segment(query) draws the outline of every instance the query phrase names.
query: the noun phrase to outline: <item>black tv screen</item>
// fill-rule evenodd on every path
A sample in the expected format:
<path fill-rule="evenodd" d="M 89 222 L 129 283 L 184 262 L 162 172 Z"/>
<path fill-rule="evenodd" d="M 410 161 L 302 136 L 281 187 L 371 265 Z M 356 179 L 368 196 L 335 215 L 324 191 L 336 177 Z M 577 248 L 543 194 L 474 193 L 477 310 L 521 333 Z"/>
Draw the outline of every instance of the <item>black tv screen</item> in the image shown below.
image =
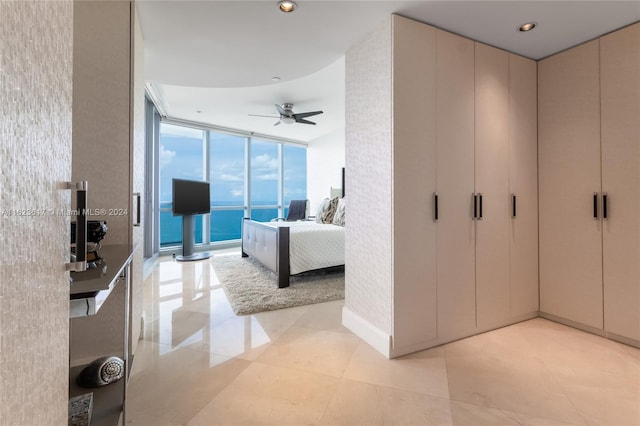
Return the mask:
<path fill-rule="evenodd" d="M 173 179 L 173 188 L 172 211 L 174 216 L 184 215 L 207 214 L 210 212 L 210 187 L 209 182 L 180 179 Z"/>

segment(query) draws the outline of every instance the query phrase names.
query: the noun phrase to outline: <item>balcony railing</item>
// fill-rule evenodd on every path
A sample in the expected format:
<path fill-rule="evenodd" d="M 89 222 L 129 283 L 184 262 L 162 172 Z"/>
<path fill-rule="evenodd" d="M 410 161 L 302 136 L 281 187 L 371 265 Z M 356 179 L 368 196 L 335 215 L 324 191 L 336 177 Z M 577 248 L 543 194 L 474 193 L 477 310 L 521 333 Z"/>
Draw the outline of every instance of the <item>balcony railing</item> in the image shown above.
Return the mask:
<path fill-rule="evenodd" d="M 195 234 L 195 244 L 201 244 L 227 242 L 241 239 L 241 226 L 243 217 L 248 209 L 244 206 L 212 206 L 209 215 L 196 215 Z M 182 242 L 182 217 L 172 215 L 172 206 L 170 202 L 161 203 L 160 214 L 160 244 L 161 248 L 180 246 Z M 279 205 L 257 205 L 251 206 L 250 217 L 257 221 L 268 221 L 278 217 Z M 206 220 L 209 220 L 209 236 L 205 235 L 204 226 Z"/>

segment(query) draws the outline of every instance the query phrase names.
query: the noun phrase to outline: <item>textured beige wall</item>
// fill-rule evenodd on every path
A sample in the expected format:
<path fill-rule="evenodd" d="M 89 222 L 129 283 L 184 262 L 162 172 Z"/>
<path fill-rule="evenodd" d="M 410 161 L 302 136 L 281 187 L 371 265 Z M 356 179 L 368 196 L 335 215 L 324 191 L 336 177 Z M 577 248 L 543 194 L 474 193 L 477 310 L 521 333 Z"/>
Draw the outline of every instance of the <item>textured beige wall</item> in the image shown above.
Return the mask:
<path fill-rule="evenodd" d="M 391 17 L 365 39 L 352 47 L 346 54 L 346 128 L 345 141 L 346 183 L 348 194 L 348 215 L 356 220 L 347 219 L 345 253 L 346 274 L 345 307 L 389 336 L 392 332 L 392 193 L 392 149 L 391 126 L 392 112 L 391 89 Z"/>
<path fill-rule="evenodd" d="M 81 1 L 74 4 L 74 78 L 73 175 L 75 180 L 89 180 L 89 208 L 94 211 L 103 209 L 107 214 L 92 216 L 92 220 L 106 220 L 109 228 L 103 244 L 119 244 L 132 242 L 139 245 L 132 262 L 131 271 L 132 276 L 131 299 L 132 308 L 131 339 L 134 353 L 140 331 L 143 291 L 143 259 L 142 242 L 143 228 L 132 226 L 137 215 L 133 192 L 143 192 L 144 174 L 144 58 L 142 35 L 134 5 L 127 1 Z M 114 345 L 105 338 L 103 343 L 97 338 L 91 346 L 78 341 L 77 336 L 89 335 L 93 327 L 91 321 L 74 321 L 72 332 L 73 365 L 90 361 L 94 353 L 101 351 L 109 353 Z M 118 330 L 124 325 L 121 307 L 115 304 L 103 306 L 100 315 L 110 319 L 109 334 L 119 336 Z M 120 214 L 119 209 L 125 209 L 127 214 Z"/>
<path fill-rule="evenodd" d="M 58 425 L 67 424 L 69 282 L 64 267 L 69 251 L 69 217 L 62 213 L 70 208 L 70 192 L 59 189 L 59 184 L 71 178 L 72 73 L 72 2 L 59 0 L 51 2 L 0 1 L 0 325 L 0 426 Z M 37 208 L 27 216 L 15 216 L 16 210 Z"/>
<path fill-rule="evenodd" d="M 106 220 L 109 229 L 103 243 L 116 244 L 129 242 L 131 218 L 130 163 L 130 66 L 131 62 L 130 5 L 129 1 L 79 1 L 74 3 L 73 134 L 73 179 L 89 181 L 88 204 L 92 211 L 103 211 L 107 214 L 95 214 L 89 220 Z M 120 209 L 127 210 L 125 215 Z"/>

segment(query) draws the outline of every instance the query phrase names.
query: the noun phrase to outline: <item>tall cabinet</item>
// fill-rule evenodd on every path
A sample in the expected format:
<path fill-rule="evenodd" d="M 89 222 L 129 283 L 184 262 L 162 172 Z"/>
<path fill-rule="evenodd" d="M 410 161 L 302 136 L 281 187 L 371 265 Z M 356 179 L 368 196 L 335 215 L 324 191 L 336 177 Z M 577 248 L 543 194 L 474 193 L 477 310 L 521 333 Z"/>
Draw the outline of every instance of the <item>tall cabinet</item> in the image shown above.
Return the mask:
<path fill-rule="evenodd" d="M 438 194 L 437 244 L 437 310 L 438 338 L 449 336 L 455 338 L 470 334 L 476 327 L 475 250 L 474 225 L 471 219 L 471 198 L 474 191 L 474 41 L 443 31 L 437 30 L 437 56 L 436 60 L 437 76 L 437 179 L 436 189 Z"/>
<path fill-rule="evenodd" d="M 537 252 L 536 62 L 405 18 L 394 16 L 392 28 L 393 82 L 393 131 L 392 135 L 393 171 L 393 354 L 398 355 L 449 341 L 534 316 L 538 309 Z M 515 194 L 518 208 L 515 216 L 513 200 Z"/>
<path fill-rule="evenodd" d="M 536 62 L 439 30 L 438 35 L 438 140 L 438 175 L 437 184 L 439 216 L 437 228 L 438 242 L 438 328 L 440 336 L 457 338 L 533 316 L 538 308 L 537 251 L 537 199 Z"/>
<path fill-rule="evenodd" d="M 511 294 L 509 233 L 511 220 L 509 208 L 510 195 L 509 140 L 509 53 L 479 43 L 475 43 L 475 125 L 475 168 L 476 218 L 475 222 L 476 242 L 476 266 L 475 270 L 476 292 L 476 327 L 483 328 L 501 325 L 511 317 L 510 294 Z"/>
<path fill-rule="evenodd" d="M 116 285 L 112 295 L 101 307 L 98 314 L 70 320 L 70 364 L 73 376 L 79 367 L 100 356 L 114 355 L 123 356 L 121 352 L 123 328 L 128 339 L 126 355 L 134 355 L 139 334 L 142 303 L 142 250 L 140 246 L 141 234 L 139 206 L 145 205 L 133 194 L 141 192 L 141 174 L 144 169 L 144 142 L 143 113 L 144 103 L 141 34 L 136 15 L 135 3 L 127 1 L 74 1 L 74 9 L 72 180 L 77 181 L 88 181 L 88 206 L 91 214 L 88 220 L 106 220 L 108 228 L 101 253 L 106 262 L 85 272 L 76 273 L 74 277 L 78 283 L 100 276 L 103 270 L 116 273 L 119 267 L 118 262 L 114 265 L 114 247 L 125 247 L 127 262 L 126 285 Z M 100 413 L 96 413 L 93 422 L 101 425 Z M 125 360 L 129 369 L 132 356 Z"/>
<path fill-rule="evenodd" d="M 511 203 L 510 210 L 509 233 L 510 315 L 514 317 L 531 313 L 539 310 L 538 244 L 538 146 L 537 85 L 538 71 L 536 62 L 510 53 L 509 60 L 509 193 Z"/>
<path fill-rule="evenodd" d="M 392 84 L 393 108 L 393 131 L 392 135 L 393 151 L 393 246 L 401 249 L 394 250 L 393 281 L 395 285 L 393 301 L 393 336 L 396 349 L 411 351 L 413 347 L 437 339 L 436 256 L 436 223 L 433 219 L 432 195 L 436 190 L 436 29 L 406 18 L 394 17 L 392 23 L 393 80 Z"/>
<path fill-rule="evenodd" d="M 539 62 L 539 132 L 540 226 L 540 298 L 542 311 L 559 317 L 568 319 L 597 328 L 602 328 L 602 274 L 601 223 L 594 211 L 595 195 L 601 193 L 600 162 L 599 40 L 588 43 Z"/>
<path fill-rule="evenodd" d="M 475 255 L 476 305 L 477 313 L 476 326 L 480 329 L 491 328 L 533 313 L 538 310 L 537 230 L 537 67 L 534 61 L 475 42 L 475 170 L 476 218 L 475 223 L 476 251 Z"/>
<path fill-rule="evenodd" d="M 603 224 L 604 328 L 608 332 L 640 341 L 640 23 L 603 37 L 600 41 L 601 73 L 601 129 L 602 157 L 602 190 L 607 196 L 608 205 L 607 220 Z"/>
<path fill-rule="evenodd" d="M 640 188 L 640 78 L 640 24 L 636 24 L 541 61 L 539 66 L 540 196 L 540 295 L 543 314 L 597 331 L 640 341 Z"/>

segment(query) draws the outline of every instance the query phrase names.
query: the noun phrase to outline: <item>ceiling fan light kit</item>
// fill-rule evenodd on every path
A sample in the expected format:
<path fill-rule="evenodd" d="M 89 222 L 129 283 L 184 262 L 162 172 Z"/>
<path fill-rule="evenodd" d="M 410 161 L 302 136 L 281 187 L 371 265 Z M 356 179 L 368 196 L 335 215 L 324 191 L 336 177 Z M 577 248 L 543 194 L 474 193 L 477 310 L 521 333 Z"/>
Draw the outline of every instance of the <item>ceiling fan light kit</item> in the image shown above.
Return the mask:
<path fill-rule="evenodd" d="M 318 115 L 323 113 L 323 111 L 317 111 L 298 113 L 293 112 L 293 103 L 283 103 L 282 105 L 274 104 L 279 114 L 279 121 L 274 124 L 274 126 L 281 124 L 291 124 L 298 123 L 305 124 L 314 125 L 317 123 L 304 119 L 307 117 Z M 269 117 L 271 116 L 268 116 L 253 114 L 249 114 L 250 116 Z"/>
<path fill-rule="evenodd" d="M 288 124 L 298 123 L 314 125 L 317 123 L 306 120 L 304 118 L 324 113 L 322 111 L 318 111 L 299 113 L 293 113 L 293 103 L 285 103 L 281 105 L 275 104 L 275 106 L 278 111 L 280 115 L 280 120 L 273 125 L 277 125 L 281 123 Z"/>

